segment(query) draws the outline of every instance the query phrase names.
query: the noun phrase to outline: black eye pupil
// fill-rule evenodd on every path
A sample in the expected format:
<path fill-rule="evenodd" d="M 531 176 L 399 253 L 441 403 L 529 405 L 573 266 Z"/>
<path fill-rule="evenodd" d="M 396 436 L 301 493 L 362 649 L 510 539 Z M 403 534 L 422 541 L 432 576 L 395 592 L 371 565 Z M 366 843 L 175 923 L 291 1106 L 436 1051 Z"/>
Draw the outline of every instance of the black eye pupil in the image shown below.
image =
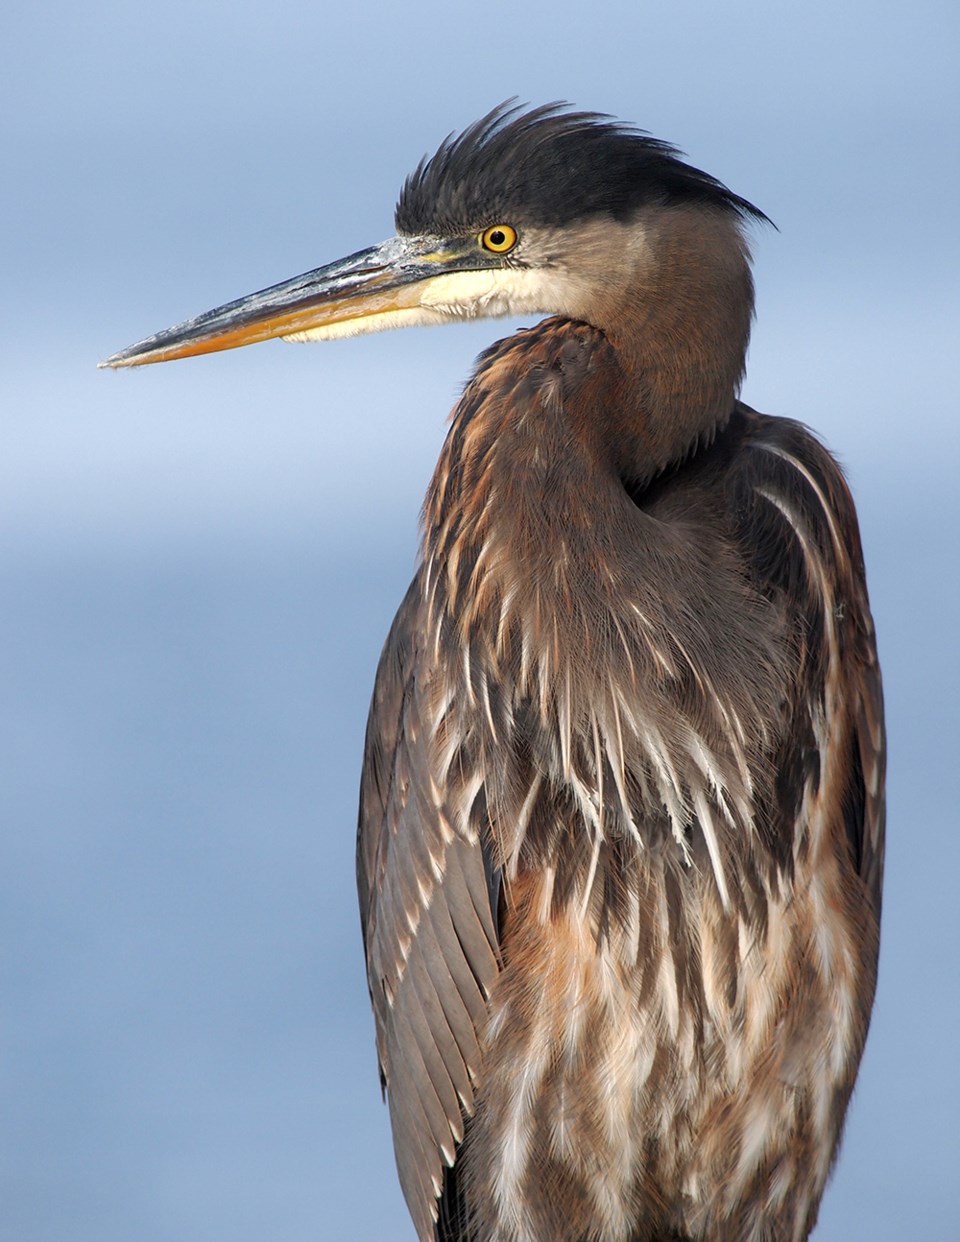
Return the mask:
<path fill-rule="evenodd" d="M 502 230 L 496 229 L 491 232 L 489 239 L 492 245 L 497 246 L 503 245 L 506 240 L 505 234 Z"/>

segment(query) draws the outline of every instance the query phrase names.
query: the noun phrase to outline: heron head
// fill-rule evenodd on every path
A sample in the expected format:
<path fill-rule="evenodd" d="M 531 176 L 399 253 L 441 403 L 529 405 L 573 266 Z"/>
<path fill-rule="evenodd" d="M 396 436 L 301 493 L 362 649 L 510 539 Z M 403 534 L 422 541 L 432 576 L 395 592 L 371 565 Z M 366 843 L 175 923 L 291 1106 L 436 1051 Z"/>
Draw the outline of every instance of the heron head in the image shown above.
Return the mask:
<path fill-rule="evenodd" d="M 530 110 L 504 104 L 443 145 L 408 177 L 396 208 L 396 235 L 385 242 L 223 306 L 146 339 L 110 357 L 101 366 L 126 367 L 217 351 L 276 337 L 292 340 L 327 339 L 406 326 L 531 313 L 558 313 L 605 328 L 612 325 L 631 290 L 649 287 L 670 249 L 663 241 L 665 226 L 695 218 L 702 234 L 705 221 L 738 242 L 742 220 L 767 217 L 712 177 L 684 163 L 673 147 L 603 116 L 550 105 Z"/>

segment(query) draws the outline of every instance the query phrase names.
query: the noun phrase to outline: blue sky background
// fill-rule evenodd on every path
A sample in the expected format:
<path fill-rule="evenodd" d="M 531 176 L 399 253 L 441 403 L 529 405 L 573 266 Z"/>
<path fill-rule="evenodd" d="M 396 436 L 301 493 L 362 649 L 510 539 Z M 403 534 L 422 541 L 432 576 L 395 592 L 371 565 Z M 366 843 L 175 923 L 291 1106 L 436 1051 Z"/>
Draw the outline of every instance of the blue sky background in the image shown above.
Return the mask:
<path fill-rule="evenodd" d="M 126 375 L 97 373 L 96 359 L 179 319 L 389 236 L 399 183 L 424 152 L 504 98 L 567 100 L 632 121 L 675 143 L 778 222 L 755 237 L 759 314 L 744 395 L 756 407 L 811 422 L 846 463 L 858 499 L 886 679 L 891 745 L 888 871 L 880 1000 L 838 1170 L 822 1210 L 817 1242 L 955 1237 L 960 1213 L 958 1022 L 958 530 L 959 10 L 954 2 L 582 4 L 565 1 L 479 8 L 428 0 L 409 10 L 373 3 L 299 5 L 173 0 L 158 7 L 97 1 L 6 6 L 0 21 L 0 243 L 4 286 L 0 330 L 0 1237 L 11 1242 L 303 1242 L 324 1238 L 413 1239 L 395 1180 L 386 1113 L 379 1100 L 353 890 L 355 795 L 364 721 L 378 649 L 414 562 L 417 512 L 451 405 L 477 351 L 510 325 L 482 324 L 309 346 L 269 345 Z"/>

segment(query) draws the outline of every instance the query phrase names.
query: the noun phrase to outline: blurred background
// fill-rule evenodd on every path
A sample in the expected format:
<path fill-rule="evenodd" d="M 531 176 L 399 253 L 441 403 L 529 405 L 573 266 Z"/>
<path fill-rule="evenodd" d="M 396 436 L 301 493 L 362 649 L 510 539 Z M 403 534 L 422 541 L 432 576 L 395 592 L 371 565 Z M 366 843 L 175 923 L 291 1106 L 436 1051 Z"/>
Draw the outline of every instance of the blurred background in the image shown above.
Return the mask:
<path fill-rule="evenodd" d="M 885 673 L 890 727 L 890 830 L 880 997 L 842 1154 L 822 1211 L 816 1242 L 957 1238 L 960 1219 L 957 780 L 958 728 L 958 262 L 960 10 L 952 0 L 671 3 L 538 1 L 487 10 L 433 0 L 412 7 L 170 0 L 162 7 L 94 0 L 82 5 L 38 2 L 0 15 L 0 241 L 3 276 L 0 348 L 0 1237 L 11 1242 L 413 1239 L 395 1179 L 386 1112 L 380 1103 L 353 888 L 355 800 L 365 714 L 379 647 L 414 564 L 418 510 L 452 404 L 477 352 L 511 325 L 490 323 L 305 346 L 273 344 L 129 374 L 96 372 L 97 359 L 179 319 L 389 236 L 398 186 L 423 153 L 503 99 L 566 100 L 639 123 L 762 207 L 780 227 L 755 233 L 758 315 L 744 396 L 755 407 L 809 421 L 845 462 L 858 500 Z"/>

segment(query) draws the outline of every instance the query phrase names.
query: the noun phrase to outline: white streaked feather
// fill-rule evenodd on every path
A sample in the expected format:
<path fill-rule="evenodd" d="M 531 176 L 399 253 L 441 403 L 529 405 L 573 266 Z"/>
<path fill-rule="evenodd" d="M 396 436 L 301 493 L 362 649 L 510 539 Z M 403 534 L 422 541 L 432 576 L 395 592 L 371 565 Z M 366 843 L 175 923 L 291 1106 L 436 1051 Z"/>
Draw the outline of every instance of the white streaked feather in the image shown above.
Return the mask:
<path fill-rule="evenodd" d="M 706 844 L 709 857 L 724 911 L 730 912 L 730 899 L 726 881 L 722 855 L 712 809 L 701 791 L 695 789 L 693 796 L 697 816 Z"/>
<path fill-rule="evenodd" d="M 601 846 L 601 838 L 599 832 L 594 840 L 589 867 L 584 883 L 579 912 L 581 921 L 585 921 L 586 919 L 597 871 Z"/>
<path fill-rule="evenodd" d="M 820 486 L 808 468 L 796 458 L 782 449 L 767 442 L 757 441 L 757 447 L 785 461 L 801 475 L 809 485 L 817 498 L 827 522 L 835 550 L 843 562 L 847 559 L 846 548 L 839 536 L 834 519 L 832 510 Z"/>
<path fill-rule="evenodd" d="M 508 879 L 516 880 L 520 850 L 536 800 L 540 792 L 543 779 L 541 773 L 535 773 L 514 824 L 512 846 L 509 851 L 505 869 Z"/>

